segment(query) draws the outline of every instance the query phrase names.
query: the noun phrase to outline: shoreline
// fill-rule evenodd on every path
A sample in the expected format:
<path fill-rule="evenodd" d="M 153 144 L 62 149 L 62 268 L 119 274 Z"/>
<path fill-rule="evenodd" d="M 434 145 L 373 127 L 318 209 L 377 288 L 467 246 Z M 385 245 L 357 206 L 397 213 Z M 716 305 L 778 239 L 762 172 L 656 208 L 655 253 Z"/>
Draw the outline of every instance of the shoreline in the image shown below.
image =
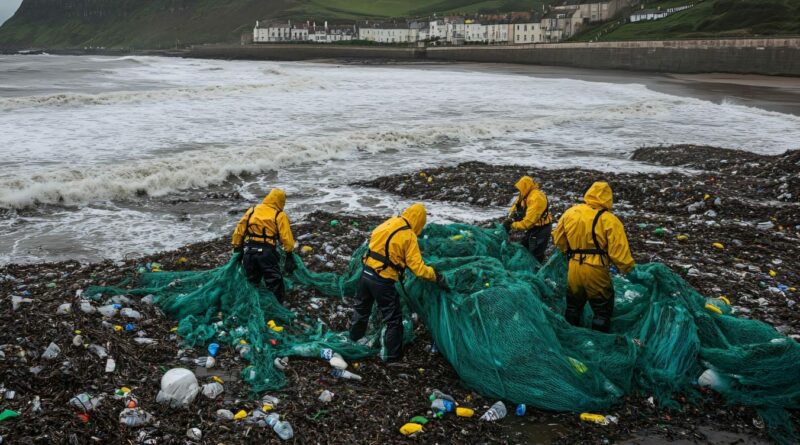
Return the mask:
<path fill-rule="evenodd" d="M 778 284 L 800 285 L 800 269 L 794 260 L 800 253 L 800 226 L 778 228 L 785 221 L 798 221 L 800 206 L 789 202 L 764 206 L 759 203 L 780 191 L 782 184 L 773 181 L 797 171 L 800 151 L 771 157 L 710 147 L 683 146 L 639 149 L 633 157 L 644 162 L 699 171 L 695 176 L 682 173 L 611 173 L 580 169 L 542 170 L 524 166 L 500 166 L 473 162 L 382 177 L 359 185 L 388 191 L 424 202 L 435 200 L 468 202 L 487 207 L 513 197 L 513 184 L 521 174 L 535 174 L 550 199 L 556 216 L 579 198 L 584 187 L 596 179 L 610 180 L 615 193 L 615 212 L 624 222 L 636 262 L 663 261 L 705 296 L 727 295 L 738 316 L 766 321 L 795 340 L 800 340 L 800 317 L 790 303 L 800 297 L 798 291 L 773 292 Z M 147 432 L 165 442 L 182 437 L 188 424 L 201 427 L 205 440 L 233 443 L 240 439 L 245 427 L 222 428 L 212 417 L 217 408 L 254 410 L 253 402 L 247 402 L 247 385 L 239 380 L 240 358 L 227 348 L 218 357 L 218 368 L 196 372 L 204 384 L 213 374 L 224 377 L 226 396 L 221 401 L 199 397 L 190 413 L 163 407 L 154 402 L 162 367 L 183 366 L 177 357 L 203 355 L 203 350 L 180 349 L 172 330 L 174 324 L 152 307 L 134 300 L 130 304 L 146 316 L 137 324 L 159 343 L 145 348 L 133 344 L 134 335 L 116 333 L 101 324 L 99 316 L 79 312 L 57 317 L 56 308 L 65 302 L 80 303 L 79 291 L 90 285 L 114 285 L 134 274 L 139 265 L 158 260 L 166 271 L 211 269 L 225 263 L 231 255 L 227 236 L 211 241 L 190 244 L 176 250 L 142 256 L 119 263 L 44 263 L 0 266 L 0 291 L 15 295 L 27 293 L 34 300 L 16 311 L 0 311 L 0 316 L 9 328 L 0 343 L 40 352 L 52 341 L 59 343 L 81 379 L 59 379 L 58 367 L 47 367 L 22 387 L 19 383 L 34 363 L 10 361 L 1 373 L 7 386 L 19 394 L 8 406 L 25 412 L 31 395 L 41 395 L 45 410 L 41 422 L 16 421 L 0 423 L 0 433 L 8 439 L 49 434 L 52 440 L 67 440 L 67 433 L 88 440 L 91 435 L 112 442 L 132 439 L 137 432 L 118 428 L 118 402 L 111 400 L 95 414 L 89 427 L 74 418 L 66 400 L 93 385 L 95 391 L 109 393 L 122 386 L 132 386 L 140 404 L 162 422 Z M 430 338 L 426 328 L 418 325 L 407 355 L 409 367 L 398 372 L 387 372 L 377 358 L 361 360 L 359 371 L 370 384 L 349 383 L 331 379 L 320 360 L 291 358 L 288 386 L 271 394 L 282 398 L 278 410 L 294 424 L 296 436 L 309 442 L 359 442 L 380 436 L 385 443 L 404 443 L 396 429 L 411 415 L 425 413 L 429 389 L 438 388 L 470 403 L 479 413 L 494 402 L 460 386 L 458 377 L 443 356 L 429 353 Z M 730 431 L 738 439 L 755 441 L 766 437 L 754 410 L 740 406 L 726 407 L 715 393 L 704 393 L 697 406 L 681 399 L 682 412 L 651 406 L 645 395 L 627 396 L 606 412 L 621 417 L 618 425 L 601 426 L 580 422 L 575 414 L 546 412 L 530 407 L 525 419 L 510 417 L 493 425 L 449 416 L 426 427 L 425 440 L 445 441 L 462 431 L 472 438 L 511 443 L 542 441 L 553 443 L 592 443 L 676 437 L 724 438 Z M 316 272 L 343 271 L 352 252 L 387 215 L 363 216 L 316 212 L 292 224 L 299 246 L 308 245 L 312 252 L 300 255 L 307 267 Z M 288 307 L 325 321 L 332 330 L 345 330 L 352 301 L 326 299 L 312 291 L 294 289 L 287 294 Z M 102 362 L 81 347 L 68 347 L 76 328 L 92 341 L 104 343 L 117 360 L 118 372 L 103 374 Z M 313 417 L 320 409 L 317 394 L 326 387 L 337 395 L 322 421 Z M 271 439 L 273 432 L 267 429 L 252 429 L 247 440 Z M 764 229 L 755 224 L 775 217 L 775 227 Z M 798 193 L 798 179 L 787 182 L 787 191 Z M 755 196 L 740 197 L 740 190 L 760 190 Z M 800 412 L 792 411 L 794 426 L 800 426 Z M 725 249 L 713 248 L 712 242 L 724 243 Z M 688 240 L 676 239 L 677 234 L 687 234 Z M 689 210 L 700 201 L 703 209 Z"/>

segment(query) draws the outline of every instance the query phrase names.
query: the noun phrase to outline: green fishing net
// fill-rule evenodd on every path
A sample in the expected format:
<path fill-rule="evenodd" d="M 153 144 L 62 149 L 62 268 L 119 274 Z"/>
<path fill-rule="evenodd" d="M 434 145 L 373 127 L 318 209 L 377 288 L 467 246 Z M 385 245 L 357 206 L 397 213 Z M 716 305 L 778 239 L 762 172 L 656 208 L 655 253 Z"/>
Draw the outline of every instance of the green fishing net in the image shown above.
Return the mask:
<path fill-rule="evenodd" d="M 772 437 L 778 442 L 793 443 L 795 438 L 787 410 L 800 408 L 800 345 L 762 322 L 734 317 L 725 300 L 705 298 L 665 266 L 656 263 L 640 266 L 644 277 L 635 283 L 617 275 L 613 278 L 616 302 L 610 335 L 569 325 L 565 320 L 566 258 L 556 253 L 541 267 L 520 245 L 507 242 L 505 231 L 458 224 L 444 225 L 429 224 L 419 241 L 426 262 L 445 275 L 453 290 L 447 293 L 409 273 L 399 290 L 404 302 L 405 341 L 412 341 L 412 312 L 425 324 L 440 350 L 467 386 L 485 396 L 555 411 L 582 411 L 608 408 L 630 391 L 655 396 L 662 405 L 680 408 L 671 398 L 676 393 L 697 394 L 698 377 L 732 403 L 755 407 L 768 425 Z M 350 342 L 347 332 L 332 332 L 323 322 L 283 308 L 269 291 L 248 284 L 237 256 L 225 265 L 208 271 L 143 273 L 138 277 L 137 288 L 93 288 L 87 294 L 154 295 L 154 302 L 169 316 L 179 321 L 178 335 L 191 347 L 215 341 L 236 347 L 249 362 L 241 374 L 255 392 L 280 388 L 286 383 L 284 374 L 273 366 L 274 358 L 284 356 L 318 357 L 321 348 L 331 348 L 350 360 L 382 353 L 380 317 L 374 316 L 367 337 L 358 343 Z M 290 286 L 313 287 L 331 299 L 354 295 L 361 268 L 364 246 L 354 252 L 347 270 L 343 274 L 311 272 L 301 264 L 287 281 Z M 277 333 L 267 325 L 270 319 L 285 329 Z M 591 313 L 587 304 L 583 326 L 590 326 Z"/>

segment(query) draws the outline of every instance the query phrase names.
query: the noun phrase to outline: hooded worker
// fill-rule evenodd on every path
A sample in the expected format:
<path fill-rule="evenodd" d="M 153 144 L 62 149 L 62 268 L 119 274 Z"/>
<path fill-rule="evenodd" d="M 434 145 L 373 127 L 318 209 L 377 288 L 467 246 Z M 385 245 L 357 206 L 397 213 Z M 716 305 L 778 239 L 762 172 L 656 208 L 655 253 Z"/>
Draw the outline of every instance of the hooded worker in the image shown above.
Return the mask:
<path fill-rule="evenodd" d="M 612 190 L 607 182 L 595 182 L 584 195 L 584 203 L 573 206 L 562 215 L 553 234 L 554 245 L 569 258 L 566 321 L 578 327 L 587 299 L 593 311 L 592 329 L 604 332 L 610 331 L 610 321 L 613 313 L 614 293 L 609 268 L 614 263 L 622 273 L 629 273 L 635 266 L 630 250 L 624 227 L 619 219 L 610 212 L 613 202 Z"/>
<path fill-rule="evenodd" d="M 279 302 L 283 302 L 285 292 L 282 274 L 279 263 L 280 256 L 277 249 L 279 243 L 286 253 L 285 272 L 291 274 L 296 266 L 295 259 L 292 251 L 295 244 L 288 217 L 283 210 L 286 202 L 286 197 L 283 190 L 275 188 L 264 199 L 262 203 L 248 209 L 237 225 L 233 233 L 232 242 L 234 252 L 242 252 L 242 264 L 247 278 L 253 285 L 258 286 L 263 278 L 265 285 L 275 296 Z"/>
<path fill-rule="evenodd" d="M 509 211 L 509 215 L 503 225 L 507 232 L 513 231 L 525 231 L 523 245 L 539 263 L 543 263 L 551 235 L 553 218 L 549 210 L 549 202 L 544 192 L 539 189 L 539 185 L 529 176 L 523 176 L 515 185 L 519 193 L 514 203 Z"/>
<path fill-rule="evenodd" d="M 426 265 L 422 258 L 417 238 L 424 228 L 426 221 L 426 208 L 417 202 L 405 210 L 401 216 L 392 217 L 374 229 L 369 240 L 368 251 L 364 258 L 363 271 L 358 284 L 355 309 L 350 328 L 350 337 L 352 341 L 359 341 L 365 334 L 373 305 L 376 302 L 386 328 L 384 342 L 387 353 L 386 361 L 390 364 L 398 362 L 402 359 L 402 342 L 403 332 L 401 302 L 395 286 L 398 280 L 402 281 L 406 267 L 419 278 L 436 282 L 442 289 L 449 290 L 443 275 L 438 274 L 432 267 Z"/>

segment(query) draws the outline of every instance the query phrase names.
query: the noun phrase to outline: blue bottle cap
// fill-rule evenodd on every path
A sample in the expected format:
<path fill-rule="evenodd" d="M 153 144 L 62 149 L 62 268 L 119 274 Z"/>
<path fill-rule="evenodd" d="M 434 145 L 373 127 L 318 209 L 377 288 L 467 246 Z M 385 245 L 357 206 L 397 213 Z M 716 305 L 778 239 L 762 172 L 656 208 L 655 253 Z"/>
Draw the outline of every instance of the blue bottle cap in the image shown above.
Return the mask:
<path fill-rule="evenodd" d="M 217 354 L 220 346 L 216 343 L 212 343 L 208 345 L 208 352 L 211 357 L 216 357 Z"/>
<path fill-rule="evenodd" d="M 127 323 L 124 328 L 126 332 L 131 332 L 135 330 L 135 325 L 132 323 Z"/>

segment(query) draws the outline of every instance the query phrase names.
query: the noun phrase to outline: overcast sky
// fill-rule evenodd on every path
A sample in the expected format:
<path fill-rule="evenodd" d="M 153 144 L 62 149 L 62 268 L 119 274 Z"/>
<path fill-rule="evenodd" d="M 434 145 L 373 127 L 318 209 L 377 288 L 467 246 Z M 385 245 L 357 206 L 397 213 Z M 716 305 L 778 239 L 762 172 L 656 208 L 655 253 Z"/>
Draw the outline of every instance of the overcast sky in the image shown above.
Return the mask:
<path fill-rule="evenodd" d="M 1 24 L 11 17 L 18 8 L 22 1 L 23 0 L 0 0 L 0 24 Z"/>

